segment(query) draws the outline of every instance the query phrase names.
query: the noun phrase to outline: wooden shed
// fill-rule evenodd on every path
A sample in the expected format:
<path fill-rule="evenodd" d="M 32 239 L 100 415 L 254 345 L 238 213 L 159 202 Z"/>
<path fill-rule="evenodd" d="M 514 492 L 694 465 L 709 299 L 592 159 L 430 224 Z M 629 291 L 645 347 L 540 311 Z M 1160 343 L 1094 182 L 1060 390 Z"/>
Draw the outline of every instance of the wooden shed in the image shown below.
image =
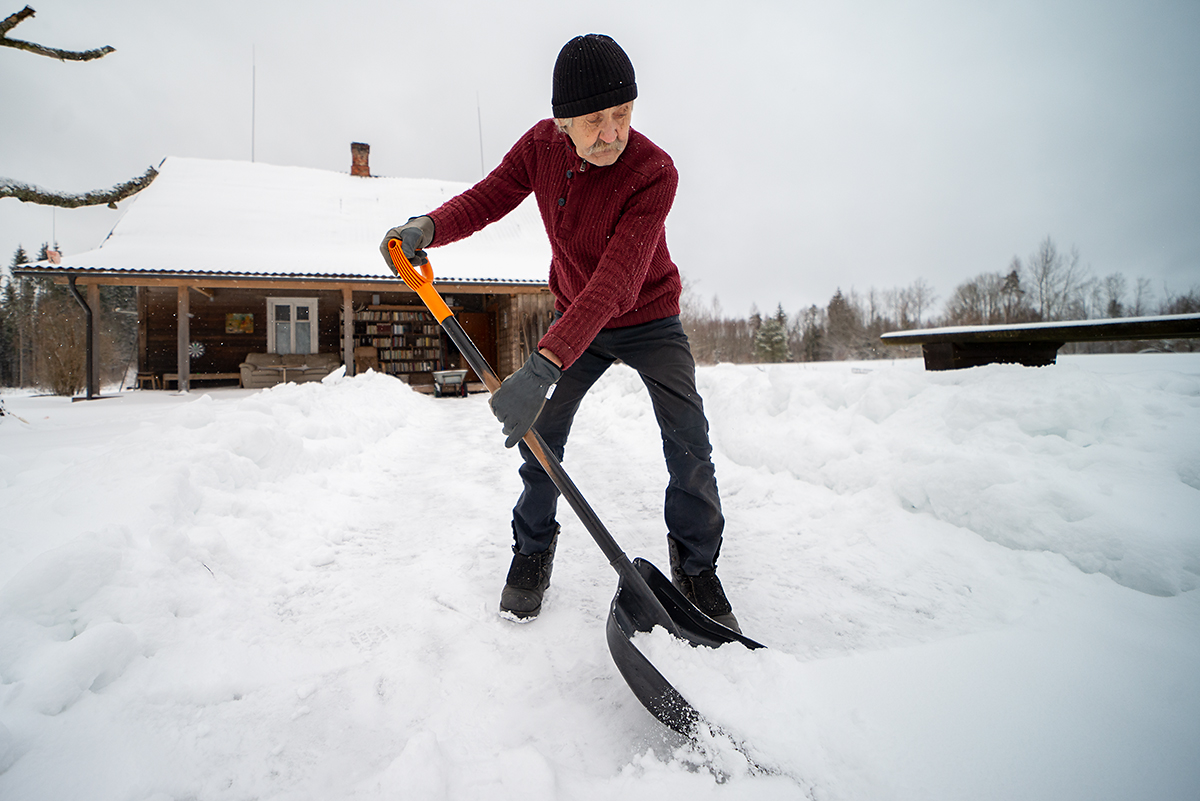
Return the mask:
<path fill-rule="evenodd" d="M 373 348 L 379 369 L 416 385 L 431 385 L 433 371 L 458 367 L 460 358 L 421 303 L 387 267 L 377 247 L 388 228 L 433 209 L 470 185 L 436 180 L 374 177 L 359 163 L 352 174 L 254 163 L 169 157 L 152 184 L 138 195 L 104 242 L 94 250 L 22 267 L 22 274 L 49 275 L 88 287 L 88 296 L 98 302 L 100 284 L 138 287 L 138 373 L 185 390 L 195 381 L 238 382 L 240 366 L 250 354 L 335 354 L 350 375 L 355 372 L 355 348 Z M 551 251 L 532 197 L 510 214 L 466 240 L 430 251 L 437 287 L 462 324 L 502 377 L 518 368 L 552 320 L 553 301 L 546 282 Z"/>

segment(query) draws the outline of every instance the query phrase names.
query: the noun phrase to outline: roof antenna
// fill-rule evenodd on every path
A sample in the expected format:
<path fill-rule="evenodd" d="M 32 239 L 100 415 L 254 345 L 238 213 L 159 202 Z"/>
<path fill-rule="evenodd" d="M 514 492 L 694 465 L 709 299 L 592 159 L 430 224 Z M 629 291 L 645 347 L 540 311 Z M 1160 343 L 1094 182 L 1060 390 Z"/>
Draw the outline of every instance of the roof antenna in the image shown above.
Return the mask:
<path fill-rule="evenodd" d="M 252 45 L 252 104 L 251 127 L 251 162 L 255 163 L 255 145 L 256 101 L 256 52 L 255 45 Z"/>

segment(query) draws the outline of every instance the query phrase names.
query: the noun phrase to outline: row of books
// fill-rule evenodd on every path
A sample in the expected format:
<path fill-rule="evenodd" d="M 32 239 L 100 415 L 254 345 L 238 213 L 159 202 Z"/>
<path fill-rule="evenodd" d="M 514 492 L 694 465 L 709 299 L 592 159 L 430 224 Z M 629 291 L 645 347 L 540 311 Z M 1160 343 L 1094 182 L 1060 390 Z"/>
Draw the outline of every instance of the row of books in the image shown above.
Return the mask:
<path fill-rule="evenodd" d="M 428 359 L 436 359 L 441 355 L 439 350 L 411 348 L 405 348 L 399 349 L 378 350 L 378 356 L 381 362 L 385 362 L 405 360 Z"/>
<path fill-rule="evenodd" d="M 356 343 L 362 345 L 370 345 L 380 349 L 385 348 L 408 347 L 440 349 L 440 339 L 433 337 L 418 337 L 414 338 L 396 337 L 357 337 Z"/>
<path fill-rule="evenodd" d="M 427 322 L 431 320 L 431 316 L 427 312 L 419 311 L 364 310 L 355 312 L 355 321 L 378 322 Z"/>
<path fill-rule="evenodd" d="M 440 369 L 440 361 L 423 361 L 417 362 L 405 361 L 403 362 L 381 362 L 381 366 L 384 372 L 392 375 L 422 372 L 429 372 Z"/>
<path fill-rule="evenodd" d="M 435 324 L 420 325 L 392 323 L 367 323 L 364 328 L 367 336 L 382 335 L 402 335 L 419 334 L 435 336 L 439 335 L 439 326 Z"/>

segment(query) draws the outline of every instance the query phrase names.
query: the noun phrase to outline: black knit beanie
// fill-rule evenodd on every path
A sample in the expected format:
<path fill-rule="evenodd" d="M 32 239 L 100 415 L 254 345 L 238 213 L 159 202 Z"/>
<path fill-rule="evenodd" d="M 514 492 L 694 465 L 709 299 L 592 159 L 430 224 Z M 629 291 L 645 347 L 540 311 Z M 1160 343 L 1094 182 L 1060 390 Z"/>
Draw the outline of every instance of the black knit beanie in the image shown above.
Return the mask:
<path fill-rule="evenodd" d="M 612 38 L 601 34 L 588 34 L 571 39 L 560 51 L 554 68 L 552 103 L 553 117 L 563 119 L 585 115 L 634 100 L 637 96 L 634 68 L 628 56 Z"/>

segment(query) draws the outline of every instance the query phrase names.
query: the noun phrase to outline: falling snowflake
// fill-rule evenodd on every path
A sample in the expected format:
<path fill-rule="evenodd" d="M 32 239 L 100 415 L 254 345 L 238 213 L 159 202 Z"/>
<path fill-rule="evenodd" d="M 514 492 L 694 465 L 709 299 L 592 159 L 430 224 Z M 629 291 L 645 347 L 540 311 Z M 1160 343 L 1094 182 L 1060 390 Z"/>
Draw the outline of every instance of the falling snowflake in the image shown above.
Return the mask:
<path fill-rule="evenodd" d="M 201 342 L 190 342 L 189 349 L 190 357 L 194 359 L 204 355 L 205 351 L 205 345 Z"/>

